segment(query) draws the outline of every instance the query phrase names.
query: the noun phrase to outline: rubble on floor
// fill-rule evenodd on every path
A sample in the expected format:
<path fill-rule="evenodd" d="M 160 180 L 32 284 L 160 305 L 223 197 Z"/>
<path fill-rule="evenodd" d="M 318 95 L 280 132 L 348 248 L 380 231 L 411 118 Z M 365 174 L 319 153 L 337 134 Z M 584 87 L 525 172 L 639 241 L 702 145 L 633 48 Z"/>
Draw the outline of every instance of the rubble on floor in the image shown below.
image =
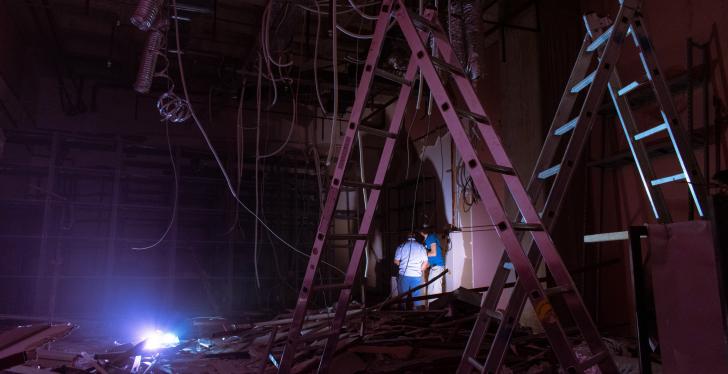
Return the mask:
<path fill-rule="evenodd" d="M 470 333 L 478 308 L 479 294 L 473 290 L 459 289 L 430 302 L 430 310 L 400 310 L 402 297 L 388 300 L 368 309 L 352 302 L 331 366 L 331 373 L 433 373 L 454 372 Z M 185 338 L 176 346 L 149 351 L 144 349 L 144 341 L 115 346 L 110 352 L 68 352 L 40 350 L 23 365 L 4 368 L 9 373 L 39 373 L 43 372 L 80 373 L 275 373 L 286 340 L 291 314 L 283 314 L 271 320 L 241 323 L 222 318 L 198 318 L 190 321 L 192 336 Z M 558 365 L 543 334 L 532 334 L 529 328 L 516 328 L 509 354 L 504 362 L 503 373 L 558 373 Z M 630 341 L 604 338 L 623 373 L 638 373 L 637 359 L 633 357 L 634 347 Z M 315 371 L 324 343 L 323 339 L 299 347 L 293 373 L 305 373 Z M 303 334 L 326 332 L 333 317 L 332 308 L 309 314 L 304 325 Z M 577 355 L 588 354 L 586 346 L 578 346 Z M 59 337 L 71 331 L 72 325 L 63 325 L 69 327 Z M 4 342 L 0 338 L 0 350 Z"/>

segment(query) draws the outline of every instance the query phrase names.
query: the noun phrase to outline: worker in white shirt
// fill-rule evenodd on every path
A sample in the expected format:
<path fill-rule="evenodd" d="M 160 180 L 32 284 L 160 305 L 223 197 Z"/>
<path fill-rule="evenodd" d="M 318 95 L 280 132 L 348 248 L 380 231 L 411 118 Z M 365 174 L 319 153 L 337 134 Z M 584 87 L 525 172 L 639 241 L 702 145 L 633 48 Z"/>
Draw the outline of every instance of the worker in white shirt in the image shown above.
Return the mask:
<path fill-rule="evenodd" d="M 406 242 L 399 246 L 395 252 L 394 263 L 399 267 L 398 290 L 400 294 L 405 293 L 414 288 L 423 284 L 423 274 L 428 266 L 428 259 L 427 252 L 424 246 L 417 241 L 414 233 L 411 233 L 408 237 Z M 422 289 L 412 292 L 412 297 L 422 296 Z M 419 307 L 424 305 L 424 301 L 414 301 L 415 307 Z"/>

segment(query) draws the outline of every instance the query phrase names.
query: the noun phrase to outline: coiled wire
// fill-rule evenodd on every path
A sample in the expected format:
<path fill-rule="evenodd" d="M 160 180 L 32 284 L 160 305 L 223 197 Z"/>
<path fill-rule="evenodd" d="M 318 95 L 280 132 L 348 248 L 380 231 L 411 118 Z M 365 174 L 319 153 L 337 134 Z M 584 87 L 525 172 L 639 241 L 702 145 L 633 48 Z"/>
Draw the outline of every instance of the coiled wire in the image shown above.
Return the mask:
<path fill-rule="evenodd" d="M 180 97 L 174 92 L 175 86 L 173 79 L 169 76 L 169 70 L 170 62 L 166 55 L 158 51 L 156 54 L 163 62 L 162 68 L 154 74 L 154 76 L 166 79 L 168 83 L 168 89 L 157 100 L 156 106 L 161 116 L 163 121 L 168 121 L 174 124 L 180 124 L 191 118 L 191 112 L 189 104 L 187 100 Z M 160 50 L 166 49 L 166 38 L 162 38 L 162 44 Z M 163 23 L 167 26 L 159 30 L 168 30 L 168 24 L 166 18 Z M 179 50 L 177 53 L 181 53 Z"/>
<path fill-rule="evenodd" d="M 188 101 L 176 95 L 174 91 L 175 87 L 173 80 L 168 74 L 169 61 L 166 55 L 160 54 L 160 56 L 165 62 L 163 69 L 156 73 L 155 76 L 161 77 L 167 79 L 168 83 L 168 90 L 159 97 L 156 104 L 158 110 L 163 119 L 176 124 L 182 123 L 190 119 L 191 115 L 190 107 Z"/>

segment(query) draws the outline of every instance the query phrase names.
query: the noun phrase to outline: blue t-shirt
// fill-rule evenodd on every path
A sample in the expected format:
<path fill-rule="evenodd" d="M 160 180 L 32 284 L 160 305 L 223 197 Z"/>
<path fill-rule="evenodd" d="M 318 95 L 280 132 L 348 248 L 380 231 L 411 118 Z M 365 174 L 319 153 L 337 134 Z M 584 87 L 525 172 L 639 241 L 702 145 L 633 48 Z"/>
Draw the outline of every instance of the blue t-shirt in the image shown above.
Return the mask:
<path fill-rule="evenodd" d="M 428 257 L 428 261 L 430 266 L 444 266 L 444 259 L 442 253 L 442 249 L 441 244 L 436 234 L 431 233 L 426 236 L 424 244 L 429 254 L 431 248 L 431 244 L 436 243 L 436 255 Z"/>

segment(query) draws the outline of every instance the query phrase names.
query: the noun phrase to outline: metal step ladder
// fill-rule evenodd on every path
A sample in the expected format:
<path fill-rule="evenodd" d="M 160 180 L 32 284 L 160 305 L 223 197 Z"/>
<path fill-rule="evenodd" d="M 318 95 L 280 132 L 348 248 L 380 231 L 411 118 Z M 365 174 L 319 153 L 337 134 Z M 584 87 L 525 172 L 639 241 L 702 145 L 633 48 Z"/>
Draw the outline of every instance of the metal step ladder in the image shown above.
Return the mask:
<path fill-rule="evenodd" d="M 547 336 L 557 357 L 567 372 L 578 372 L 597 364 L 604 373 L 616 373 L 617 369 L 592 322 L 568 272 L 489 120 L 462 66 L 458 61 L 434 10 L 426 10 L 422 16 L 410 13 L 402 0 L 383 0 L 369 52 L 332 180 L 303 283 L 299 295 L 279 369 L 279 373 L 289 373 L 296 359 L 297 349 L 305 342 L 326 340 L 317 371 L 327 372 L 337 347 L 352 289 L 374 214 L 402 120 L 418 71 L 427 84 L 457 148 L 467 167 L 484 206 L 503 243 L 510 261 L 518 274 L 520 283 L 536 309 Z M 386 139 L 374 180 L 366 185 L 370 190 L 369 201 L 357 232 L 346 237 L 355 242 L 344 281 L 339 284 L 323 286 L 327 289 L 340 289 L 333 320 L 325 332 L 301 334 L 309 301 L 316 289 L 314 278 L 321 254 L 327 248 L 326 241 L 332 238 L 328 230 L 342 186 L 347 184 L 344 178 L 347 164 L 358 131 L 364 131 L 359 124 L 373 78 L 380 70 L 377 65 L 385 35 L 391 21 L 399 26 L 411 52 L 409 63 L 404 77 L 393 76 L 402 85 L 389 128 L 381 134 Z M 585 362 L 579 362 L 564 330 L 547 296 L 556 293 L 562 294 L 584 337 L 589 343 L 592 354 Z M 542 255 L 558 283 L 556 288 L 544 289 L 539 282 L 531 260 L 526 256 L 519 237 L 519 232 L 531 238 L 536 249 Z M 505 211 L 502 202 L 492 186 L 499 181 L 503 182 L 519 209 L 522 219 L 512 223 Z M 493 164 L 486 164 L 482 162 L 465 126 L 470 123 L 465 121 L 472 121 L 485 148 L 490 154 Z M 435 51 L 428 51 L 429 37 L 435 38 Z M 448 90 L 444 87 L 448 81 L 452 83 Z"/>
<path fill-rule="evenodd" d="M 623 0 L 614 24 L 610 19 L 588 15 L 584 17 L 587 33 L 527 188 L 533 202 L 543 197 L 541 216 L 546 229 L 552 230 L 577 164 L 581 157 L 592 126 L 602 103 L 605 91 L 609 93 L 631 151 L 653 213 L 659 222 L 671 222 L 672 219 L 661 189 L 665 183 L 684 180 L 699 214 L 704 215 L 705 197 L 702 193 L 703 178 L 692 150 L 687 143 L 666 83 L 659 67 L 640 12 L 641 0 Z M 496 372 L 505 357 L 513 330 L 520 317 L 528 293 L 517 282 L 507 308 L 498 327 L 495 338 L 483 364 L 476 360 L 486 333 L 495 321 L 492 317 L 510 273 L 509 258 L 504 252 L 488 293 L 484 297 L 479 317 L 473 329 L 457 373 L 469 373 L 475 370 L 482 373 Z M 662 131 L 667 132 L 672 143 L 680 170 L 678 174 L 660 178 L 656 178 L 643 139 Z M 629 103 L 628 94 L 635 89 L 646 85 L 653 88 L 664 122 L 644 131 L 638 130 Z M 645 73 L 645 82 L 633 82 L 625 86 L 621 84 L 616 67 L 625 42 L 630 35 L 637 48 Z M 526 247 L 531 247 L 528 257 L 536 269 L 542 260 L 538 251 L 526 240 Z M 581 93 L 583 100 L 576 116 L 571 117 Z M 562 154 L 557 154 L 564 142 L 568 142 Z M 550 190 L 545 183 L 553 178 Z M 589 72 L 590 65 L 596 65 L 595 70 Z"/>

